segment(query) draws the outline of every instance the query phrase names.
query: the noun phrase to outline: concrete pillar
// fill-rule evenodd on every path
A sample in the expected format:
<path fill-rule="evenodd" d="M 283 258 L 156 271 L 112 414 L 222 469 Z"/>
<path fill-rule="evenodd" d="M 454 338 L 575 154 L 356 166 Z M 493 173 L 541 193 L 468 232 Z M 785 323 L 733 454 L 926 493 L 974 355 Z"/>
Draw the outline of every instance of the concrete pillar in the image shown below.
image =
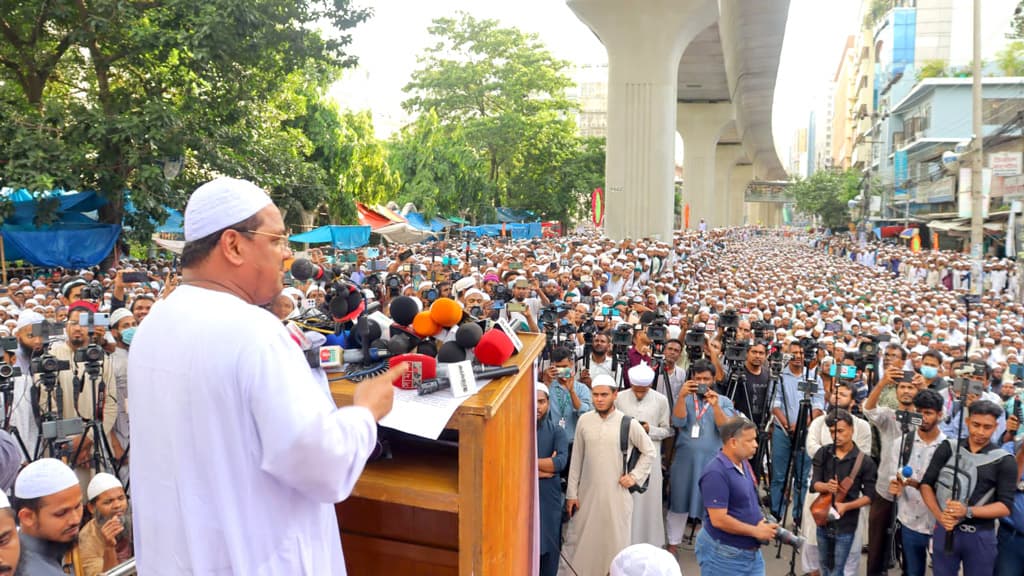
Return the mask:
<path fill-rule="evenodd" d="M 678 66 L 684 49 L 698 33 L 717 20 L 718 11 L 717 0 L 569 0 L 568 4 L 577 16 L 593 30 L 607 49 L 609 58 L 608 119 L 606 154 L 606 206 L 605 233 L 613 239 L 647 237 L 671 241 L 673 225 L 674 148 Z"/>
<path fill-rule="evenodd" d="M 726 224 L 729 226 L 738 226 L 749 222 L 744 222 L 745 210 L 745 192 L 748 185 L 753 179 L 754 174 L 753 165 L 749 164 L 737 164 L 732 169 L 729 180 L 729 186 L 727 196 L 727 203 L 728 207 Z"/>
<path fill-rule="evenodd" d="M 741 143 L 735 143 L 721 144 L 717 146 L 715 156 L 715 192 L 713 196 L 711 221 L 717 226 L 729 226 L 730 193 L 731 176 L 733 168 L 739 158 L 743 156 L 743 151 Z"/>
<path fill-rule="evenodd" d="M 677 126 L 684 142 L 684 178 L 683 201 L 691 206 L 690 227 L 695 229 L 702 217 L 708 224 L 708 229 L 723 226 L 723 222 L 717 219 L 714 207 L 716 203 L 714 198 L 715 190 L 716 163 L 715 156 L 719 137 L 724 126 L 733 119 L 733 106 L 729 101 L 719 103 L 678 103 L 677 108 Z"/>

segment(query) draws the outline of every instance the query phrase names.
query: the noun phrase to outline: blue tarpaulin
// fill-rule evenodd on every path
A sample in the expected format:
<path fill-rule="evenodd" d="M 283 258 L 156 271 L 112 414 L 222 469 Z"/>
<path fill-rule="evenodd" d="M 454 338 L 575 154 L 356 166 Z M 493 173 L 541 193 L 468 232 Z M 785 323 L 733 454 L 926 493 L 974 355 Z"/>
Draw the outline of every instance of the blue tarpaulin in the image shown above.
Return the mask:
<path fill-rule="evenodd" d="M 432 219 L 428 224 L 421 213 L 410 212 L 405 214 L 408 224 L 419 230 L 434 232 L 438 232 L 442 230 L 450 224 L 436 217 Z"/>
<path fill-rule="evenodd" d="M 52 227 L 39 228 L 31 226 L 4 226 L 2 230 L 6 260 L 24 260 L 38 266 L 49 267 L 82 268 L 99 264 L 111 251 L 121 232 L 121 225 L 84 224 L 64 222 Z"/>
<path fill-rule="evenodd" d="M 513 223 L 505 225 L 506 234 L 514 239 L 519 239 L 540 238 L 543 234 L 541 223 L 537 222 L 535 223 Z M 500 236 L 502 231 L 502 224 L 488 224 L 476 226 L 466 226 L 462 229 L 475 232 L 477 236 Z"/>
<path fill-rule="evenodd" d="M 500 223 L 515 223 L 536 221 L 537 219 L 536 215 L 532 212 L 528 210 L 503 207 L 496 208 L 497 218 Z"/>
<path fill-rule="evenodd" d="M 329 243 L 338 249 L 352 249 L 364 246 L 370 241 L 371 226 L 351 226 L 329 225 L 320 227 L 310 231 L 290 236 L 291 242 L 317 244 Z"/>

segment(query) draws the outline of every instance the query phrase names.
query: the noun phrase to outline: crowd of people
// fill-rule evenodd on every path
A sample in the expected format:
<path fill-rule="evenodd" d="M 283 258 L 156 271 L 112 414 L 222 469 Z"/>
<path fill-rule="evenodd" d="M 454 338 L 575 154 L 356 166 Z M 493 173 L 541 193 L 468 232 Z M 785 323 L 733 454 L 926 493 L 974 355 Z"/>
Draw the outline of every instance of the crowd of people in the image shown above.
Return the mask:
<path fill-rule="evenodd" d="M 640 565 L 653 574 L 677 574 L 680 554 L 693 553 L 705 573 L 763 574 L 762 546 L 774 539 L 794 544 L 790 530 L 805 539 L 797 555 L 803 573 L 856 574 L 866 545 L 867 573 L 883 574 L 897 561 L 907 574 L 956 574 L 962 564 L 973 574 L 1018 574 L 1024 512 L 1021 392 L 1024 319 L 1013 262 L 988 260 L 978 301 L 968 300 L 970 264 L 960 253 L 914 252 L 898 244 L 864 243 L 840 234 L 739 228 L 680 232 L 669 242 L 608 239 L 585 233 L 555 240 L 453 237 L 430 244 L 303 254 L 344 280 L 387 315 L 389 300 L 408 295 L 424 310 L 440 297 L 460 302 L 466 319 L 504 321 L 516 330 L 546 333 L 549 345 L 536 367 L 537 435 L 542 574 L 632 574 Z M 178 556 L 194 569 L 224 562 L 289 569 L 292 560 L 274 555 L 272 540 L 235 550 L 229 537 L 262 522 L 301 524 L 306 532 L 333 524 L 333 512 L 314 506 L 297 514 L 296 498 L 331 503 L 348 495 L 376 438 L 372 425 L 390 409 L 390 377 L 369 379 L 356 407 L 336 412 L 317 377 L 283 391 L 267 376 L 308 370 L 285 324 L 306 324 L 333 294 L 329 283 L 278 276 L 274 269 L 294 259 L 280 215 L 262 192 L 235 181 L 217 181 L 210 200 L 186 210 L 186 253 L 122 262 L 112 268 L 31 270 L 0 287 L 0 333 L 9 372 L 0 372 L 5 419 L 0 444 L 0 509 L 0 568 L 20 564 L 45 575 L 72 562 L 95 575 L 146 549 L 151 563 Z M 217 485 L 231 529 L 194 551 L 187 520 L 200 512 L 211 469 L 180 469 L 181 459 L 209 452 L 249 475 L 245 491 Z M 337 462 L 337 477 L 297 476 L 294 464 L 305 455 Z M 245 494 L 273 492 L 266 476 L 287 480 L 287 492 L 255 512 L 246 507 Z M 360 439 L 344 450 L 311 433 L 310 422 Z M 243 319 L 265 349 L 223 344 Z M 191 402 L 200 396 L 213 405 L 238 406 L 238 417 L 200 413 Z M 316 565 L 334 574 L 342 558 L 314 544 Z M 264 453 L 238 454 L 255 418 Z M 159 433 L 146 427 L 132 439 L 129 405 L 137 421 L 164 423 Z M 220 392 L 220 381 L 247 382 L 236 394 Z M 160 489 L 170 478 L 179 490 L 171 500 Z M 187 382 L 189 403 L 170 394 Z M 167 366 L 167 352 L 192 361 Z M 279 413 L 291 400 L 303 407 Z M 436 338 L 454 339 L 457 326 Z"/>

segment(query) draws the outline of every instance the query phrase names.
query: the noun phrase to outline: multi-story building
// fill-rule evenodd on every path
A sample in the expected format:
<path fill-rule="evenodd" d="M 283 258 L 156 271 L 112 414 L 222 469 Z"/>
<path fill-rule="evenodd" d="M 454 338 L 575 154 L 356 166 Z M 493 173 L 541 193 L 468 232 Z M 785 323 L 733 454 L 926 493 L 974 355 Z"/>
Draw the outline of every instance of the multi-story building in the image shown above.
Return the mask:
<path fill-rule="evenodd" d="M 849 102 L 850 82 L 854 72 L 854 36 L 849 36 L 845 45 L 833 81 L 833 102 L 831 152 L 831 165 L 839 170 L 849 168 L 851 164 L 850 159 L 853 148 L 853 134 L 850 128 Z"/>
<path fill-rule="evenodd" d="M 576 103 L 579 109 L 575 115 L 580 136 L 607 137 L 607 89 L 608 69 L 607 65 L 587 65 L 575 67 L 571 73 L 576 86 L 567 90 L 568 97 Z"/>

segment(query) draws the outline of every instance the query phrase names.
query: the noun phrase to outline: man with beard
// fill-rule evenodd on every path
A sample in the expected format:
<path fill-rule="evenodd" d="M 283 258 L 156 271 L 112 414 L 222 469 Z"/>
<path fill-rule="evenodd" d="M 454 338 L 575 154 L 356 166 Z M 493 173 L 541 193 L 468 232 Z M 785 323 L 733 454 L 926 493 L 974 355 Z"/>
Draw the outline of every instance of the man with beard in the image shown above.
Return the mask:
<path fill-rule="evenodd" d="M 603 331 L 595 334 L 592 339 L 590 364 L 590 368 L 582 370 L 580 380 L 589 387 L 592 383 L 592 379 L 601 374 L 612 376 L 611 340 L 608 332 Z"/>
<path fill-rule="evenodd" d="M 60 361 L 69 361 L 71 369 L 58 372 L 57 380 L 62 389 L 64 418 L 71 418 L 77 415 L 86 421 L 98 417 L 102 417 L 103 431 L 108 436 L 115 458 L 119 458 L 123 450 L 115 435 L 111 434 L 118 415 L 118 396 L 113 363 L 104 357 L 100 377 L 105 384 L 102 415 L 94 414 L 95 405 L 93 379 L 86 373 L 87 363 L 75 361 L 76 352 L 90 344 L 88 327 L 80 325 L 80 320 L 85 318 L 91 310 L 83 305 L 75 305 L 70 310 L 66 327 L 67 340 L 52 344 L 49 352 Z M 72 455 L 78 449 L 80 441 L 85 443 L 79 452 L 78 464 L 81 468 L 83 487 L 91 478 L 91 473 L 88 469 L 92 454 L 92 443 L 97 440 L 91 436 L 80 435 L 73 437 Z M 57 410 L 55 394 L 53 407 L 48 407 L 49 399 L 45 392 L 39 395 L 42 411 Z M 103 342 L 103 331 L 98 325 L 95 330 L 95 342 Z M 76 394 L 76 379 L 81 387 L 81 392 Z"/>
<path fill-rule="evenodd" d="M 113 434 L 121 448 L 129 447 L 129 417 L 127 409 L 128 397 L 127 371 L 128 359 L 128 353 L 137 325 L 136 320 L 131 312 L 124 308 L 119 308 L 110 315 L 109 322 L 110 332 L 116 343 L 116 347 L 113 353 L 109 355 L 108 361 L 113 367 L 118 401 L 117 406 L 117 415 L 113 429 Z M 127 468 L 121 466 L 122 477 L 127 478 Z"/>
<path fill-rule="evenodd" d="M 640 456 L 634 468 L 627 473 L 623 469 L 623 455 L 620 449 L 620 431 L 624 414 L 615 408 L 617 386 L 612 377 L 603 375 L 594 378 L 592 389 L 594 410 L 581 415 L 576 431 L 566 496 L 566 508 L 570 518 L 565 545 L 565 559 L 576 573 L 584 576 L 606 574 L 616 554 L 630 544 L 633 502 L 629 488 L 645 481 L 655 460 L 654 445 L 639 422 L 633 418 L 629 426 L 627 450 L 638 449 Z"/>
<path fill-rule="evenodd" d="M 895 419 L 895 410 L 879 403 L 886 389 L 894 388 L 898 411 L 914 412 L 913 401 L 918 391 L 917 385 L 912 381 L 905 380 L 901 370 L 893 369 L 892 374 L 887 371 L 865 401 L 865 414 L 878 430 L 880 442 L 880 458 L 878 464 L 878 476 L 875 488 L 876 497 L 872 502 L 869 514 L 869 542 L 884 542 L 892 520 L 894 495 L 889 492 L 890 481 L 895 478 L 898 470 L 898 461 L 891 456 L 898 453 L 902 434 L 901 427 Z M 888 546 L 870 546 L 868 553 L 867 575 L 872 576 L 886 573 Z"/>
<path fill-rule="evenodd" d="M 79 538 L 79 551 L 84 576 L 97 576 L 127 560 L 133 556 L 127 498 L 121 482 L 113 475 L 106 473 L 100 473 L 93 478 L 88 487 L 87 493 L 89 510 L 94 517 L 82 527 Z"/>
<path fill-rule="evenodd" d="M 764 426 L 767 406 L 765 401 L 770 383 L 770 373 L 764 366 L 767 356 L 767 344 L 762 340 L 756 340 L 749 348 L 743 365 L 732 370 L 724 381 L 722 392 L 732 401 L 737 412 L 744 414 L 762 430 Z"/>
<path fill-rule="evenodd" d="M 78 479 L 73 470 L 59 460 L 48 458 L 42 458 L 30 464 L 23 469 L 16 480 L 14 490 L 14 503 L 20 529 L 20 544 L 22 553 L 20 571 L 32 576 L 65 576 L 64 566 L 73 565 L 74 570 L 80 569 L 80 562 L 76 563 L 78 534 L 83 511 L 82 494 Z"/>
<path fill-rule="evenodd" d="M 0 576 L 12 576 L 26 574 L 23 570 L 18 570 L 21 554 L 21 544 L 18 534 L 15 515 L 10 503 L 6 494 L 0 492 Z"/>
<path fill-rule="evenodd" d="M 539 382 L 535 384 L 537 395 L 537 436 L 540 514 L 540 576 L 557 576 L 561 543 L 561 534 L 563 495 L 560 482 L 560 475 L 568 460 L 568 442 L 565 430 L 554 422 L 549 413 L 549 390 L 547 386 Z"/>
<path fill-rule="evenodd" d="M 20 314 L 14 332 L 19 344 L 16 354 L 16 361 L 14 366 L 21 368 L 23 374 L 30 374 L 31 358 L 42 350 L 43 340 L 41 335 L 34 334 L 34 326 L 41 324 L 46 320 L 42 315 L 34 311 L 26 310 Z"/>
<path fill-rule="evenodd" d="M 19 328 L 15 330 L 18 342 L 18 349 L 4 351 L 5 360 L 8 365 L 21 369 L 21 376 L 13 377 L 13 386 L 10 413 L 12 432 L 16 429 L 25 448 L 22 455 L 26 463 L 35 456 L 39 434 L 38 424 L 34 413 L 31 394 L 32 392 L 31 357 L 40 351 L 42 346 L 42 337 L 32 334 L 33 326 L 43 323 L 43 317 L 34 311 L 25 311 L 19 318 Z"/>

